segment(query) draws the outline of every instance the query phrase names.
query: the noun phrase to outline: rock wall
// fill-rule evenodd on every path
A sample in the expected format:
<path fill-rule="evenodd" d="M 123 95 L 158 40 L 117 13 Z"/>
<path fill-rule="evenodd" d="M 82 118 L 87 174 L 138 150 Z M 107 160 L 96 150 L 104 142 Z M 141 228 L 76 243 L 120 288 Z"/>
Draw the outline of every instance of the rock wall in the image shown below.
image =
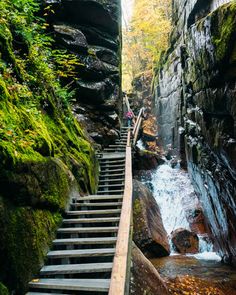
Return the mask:
<path fill-rule="evenodd" d="M 164 55 L 156 73 L 155 82 L 155 99 L 161 136 L 165 146 L 171 144 L 173 148 L 178 148 L 182 156 L 186 157 L 189 172 L 196 189 L 200 196 L 213 236 L 216 249 L 220 252 L 226 261 L 235 262 L 236 254 L 236 201 L 235 195 L 236 167 L 236 84 L 236 5 L 236 1 L 213 1 L 188 0 L 184 1 L 173 1 L 173 31 L 171 35 L 170 47 Z"/>
<path fill-rule="evenodd" d="M 93 147 L 80 124 L 75 119 L 69 106 L 70 94 L 60 82 L 55 61 L 48 34 L 45 30 L 45 21 L 38 17 L 42 8 L 37 0 L 29 1 L 0 1 L 0 119 L 0 266 L 0 294 L 7 294 L 6 286 L 9 290 L 9 294 L 23 295 L 27 292 L 28 282 L 39 272 L 57 229 L 61 222 L 63 213 L 72 197 L 96 192 L 98 179 L 98 165 Z M 66 58 L 63 53 L 61 57 Z"/>
<path fill-rule="evenodd" d="M 80 64 L 77 68 L 77 82 L 71 86 L 76 91 L 77 99 L 74 105 L 74 112 L 79 122 L 83 124 L 88 131 L 90 135 L 97 143 L 106 144 L 113 140 L 117 135 L 117 129 L 119 129 L 122 100 L 121 97 L 121 59 L 121 9 L 120 0 L 61 0 L 56 1 L 46 0 L 46 2 L 52 9 L 54 13 L 49 16 L 50 29 L 54 34 L 56 41 L 55 47 L 66 49 L 78 57 Z"/>

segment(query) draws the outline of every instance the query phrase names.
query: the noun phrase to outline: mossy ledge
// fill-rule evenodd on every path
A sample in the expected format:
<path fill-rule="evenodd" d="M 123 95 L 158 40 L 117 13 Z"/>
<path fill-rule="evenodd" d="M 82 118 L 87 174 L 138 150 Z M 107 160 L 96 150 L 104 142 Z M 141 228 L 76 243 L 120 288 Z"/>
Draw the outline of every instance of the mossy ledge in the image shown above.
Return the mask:
<path fill-rule="evenodd" d="M 0 284 L 0 295 L 9 295 L 9 293 L 6 287 L 1 283 Z"/>
<path fill-rule="evenodd" d="M 29 280 L 36 276 L 43 263 L 45 255 L 50 246 L 56 230 L 61 221 L 61 214 L 74 194 L 94 193 L 97 185 L 97 176 L 98 166 L 93 148 L 70 110 L 69 101 L 74 94 L 63 86 L 55 65 L 55 57 L 51 48 L 52 40 L 45 32 L 46 21 L 39 17 L 41 8 L 38 0 L 7 0 L 0 2 L 0 197 L 0 281 L 8 287 L 9 291 L 19 295 L 25 294 Z M 7 289 L 0 283 L 0 294 L 4 295 L 8 294 Z"/>

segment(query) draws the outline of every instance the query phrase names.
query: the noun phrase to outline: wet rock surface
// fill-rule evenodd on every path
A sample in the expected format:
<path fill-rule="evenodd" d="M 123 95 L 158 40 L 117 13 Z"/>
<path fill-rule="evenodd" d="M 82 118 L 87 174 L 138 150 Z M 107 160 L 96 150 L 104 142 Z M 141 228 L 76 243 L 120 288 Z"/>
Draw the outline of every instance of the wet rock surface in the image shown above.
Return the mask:
<path fill-rule="evenodd" d="M 133 244 L 132 251 L 132 259 L 133 265 L 131 271 L 132 275 L 131 284 L 130 288 L 131 288 L 130 294 L 137 295 L 149 294 L 150 295 L 165 295 L 169 294 L 167 290 L 166 284 L 150 261 L 147 259 L 135 244 Z"/>
<path fill-rule="evenodd" d="M 192 231 L 197 234 L 205 234 L 209 231 L 208 230 L 206 226 L 204 213 L 202 207 L 195 207 L 191 208 L 188 208 L 186 211 L 186 217 L 190 227 L 191 231 Z"/>
<path fill-rule="evenodd" d="M 199 252 L 199 240 L 198 236 L 194 233 L 188 230 L 181 228 L 179 229 L 177 229 L 171 233 L 171 240 L 176 251 L 182 254 L 184 254 L 189 253 L 194 254 Z"/>
<path fill-rule="evenodd" d="M 236 112 L 235 95 L 236 91 L 235 48 L 236 19 L 235 18 L 236 6 L 234 1 L 211 1 L 207 2 L 196 0 L 194 1 L 175 1 L 174 8 L 174 28 L 171 38 L 171 46 L 161 62 L 160 70 L 156 77 L 156 91 L 157 113 L 160 128 L 159 132 L 165 145 L 172 144 L 172 147 L 178 148 L 182 156 L 186 156 L 188 169 L 196 190 L 199 193 L 207 223 L 213 235 L 215 242 L 215 248 L 227 262 L 235 263 L 236 251 L 236 226 L 234 221 L 236 217 L 235 183 L 236 179 L 236 143 L 235 132 Z"/>
<path fill-rule="evenodd" d="M 140 181 L 134 180 L 133 183 L 134 190 L 133 193 L 133 221 L 134 229 L 133 240 L 142 251 L 144 254 L 159 257 L 165 256 L 170 254 L 170 249 L 168 241 L 167 234 L 164 228 L 161 215 L 160 210 L 152 194 Z"/>
<path fill-rule="evenodd" d="M 180 295 L 189 294 L 197 294 L 204 295 L 208 294 L 223 295 L 236 295 L 236 280 L 235 271 L 230 267 L 221 263 L 222 262 L 211 260 L 202 260 L 191 256 L 179 255 L 172 256 L 155 259 L 151 259 L 151 261 L 161 276 L 167 283 L 170 294 L 176 294 Z"/>
<path fill-rule="evenodd" d="M 77 80 L 71 84 L 72 89 L 77 92 L 77 100 L 73 104 L 74 111 L 77 116 L 83 115 L 89 123 L 88 133 L 99 133 L 95 136 L 91 136 L 95 142 L 106 145 L 113 141 L 114 137 L 108 132 L 112 129 L 119 129 L 120 123 L 118 116 L 121 112 L 120 83 L 120 57 L 121 47 L 120 43 L 121 36 L 120 32 L 121 18 L 120 3 L 118 0 L 114 1 L 105 1 L 95 0 L 91 1 L 81 0 L 69 0 L 56 1 L 45 0 L 46 4 L 50 5 L 55 14 L 51 14 L 48 18 L 50 29 L 56 40 L 55 47 L 65 49 L 76 55 L 79 61 L 76 71 Z M 81 111 L 81 107 L 85 108 L 86 112 Z M 98 124 L 99 128 L 95 128 Z M 112 118 L 116 115 L 115 119 Z"/>
<path fill-rule="evenodd" d="M 147 150 L 140 150 L 138 149 L 135 154 L 134 163 L 134 170 L 151 170 L 156 169 L 158 165 L 160 165 L 164 163 L 164 159 L 160 155 L 155 152 L 154 152 Z"/>

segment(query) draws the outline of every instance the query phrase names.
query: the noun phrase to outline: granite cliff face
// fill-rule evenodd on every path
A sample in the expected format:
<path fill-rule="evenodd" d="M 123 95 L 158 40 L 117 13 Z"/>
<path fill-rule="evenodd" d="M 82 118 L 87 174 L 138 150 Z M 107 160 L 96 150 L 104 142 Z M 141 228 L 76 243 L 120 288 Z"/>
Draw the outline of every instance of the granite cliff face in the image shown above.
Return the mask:
<path fill-rule="evenodd" d="M 66 49 L 77 56 L 80 63 L 77 69 L 77 82 L 71 86 L 76 92 L 77 96 L 77 100 L 74 104 L 74 112 L 79 122 L 84 124 L 90 135 L 97 143 L 104 144 L 108 143 L 116 137 L 120 122 L 119 117 L 122 101 L 120 98 L 121 87 L 120 62 L 121 54 L 121 16 L 120 1 L 98 0 L 46 0 L 46 4 L 51 6 L 52 10 L 56 13 L 50 15 L 48 19 L 50 25 L 50 29 L 54 35 L 56 40 L 55 47 Z"/>
<path fill-rule="evenodd" d="M 120 43 L 119 36 L 120 10 L 119 1 L 60 1 L 48 0 L 46 6 L 51 8 L 42 10 L 40 1 L 33 0 L 29 1 L 0 1 L 0 171 L 0 294 L 9 294 L 24 295 L 27 291 L 28 283 L 39 272 L 56 231 L 62 220 L 62 214 L 73 196 L 96 193 L 98 177 L 98 163 L 95 156 L 94 146 L 87 135 L 86 128 L 92 137 L 102 143 L 116 135 L 114 128 L 119 126 L 118 114 L 119 110 L 120 74 Z M 77 69 L 78 79 L 72 84 L 68 77 L 60 82 L 49 36 L 55 37 L 54 48 L 64 48 L 77 55 L 80 62 Z M 74 102 L 74 110 L 79 122 L 73 116 L 69 103 L 72 96 L 64 85 L 70 83 L 70 90 L 75 90 L 78 101 Z M 50 25 L 46 32 L 44 19 L 38 17 L 43 10 Z M 96 127 L 97 133 L 92 134 Z"/>
<path fill-rule="evenodd" d="M 235 97 L 236 91 L 236 2 L 232 1 L 213 1 L 188 0 L 184 1 L 173 1 L 173 28 L 170 47 L 164 55 L 156 73 L 155 90 L 155 98 L 161 137 L 165 146 L 170 144 L 175 148 L 179 149 L 183 159 L 186 157 L 188 169 L 196 190 L 199 193 L 214 240 L 215 247 L 228 262 L 235 262 L 236 256 L 236 193 L 235 189 L 236 173 L 236 101 Z"/>

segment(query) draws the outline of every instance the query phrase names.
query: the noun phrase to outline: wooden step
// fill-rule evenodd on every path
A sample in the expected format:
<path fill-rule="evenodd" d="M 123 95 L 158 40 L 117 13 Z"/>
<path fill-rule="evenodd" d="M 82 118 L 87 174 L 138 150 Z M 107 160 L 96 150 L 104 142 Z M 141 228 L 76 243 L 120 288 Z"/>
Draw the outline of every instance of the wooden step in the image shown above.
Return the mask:
<path fill-rule="evenodd" d="M 109 291 L 110 281 L 109 279 L 63 279 L 59 278 L 61 279 L 39 279 L 38 281 L 34 280 L 29 283 L 29 287 L 32 288 L 40 289 L 57 290 L 62 290 L 83 291 L 104 292 Z"/>
<path fill-rule="evenodd" d="M 92 249 L 74 250 L 60 250 L 50 251 L 47 253 L 47 257 L 50 258 L 59 259 L 63 258 L 82 257 L 88 257 L 107 256 L 111 256 L 115 254 L 115 248 L 104 248 L 99 249 Z"/>
<path fill-rule="evenodd" d="M 100 158 L 99 161 L 100 163 L 109 162 L 125 162 L 126 160 L 125 156 L 118 156 L 120 157 L 108 158 Z"/>
<path fill-rule="evenodd" d="M 67 228 L 59 228 L 57 232 L 60 233 L 103 233 L 112 232 L 116 232 L 118 231 L 118 227 L 69 227 Z"/>
<path fill-rule="evenodd" d="M 117 162 L 112 163 L 106 162 L 104 163 L 103 163 L 99 166 L 102 167 L 106 166 L 104 167 L 109 166 L 114 167 L 119 166 L 117 167 L 121 166 L 124 167 L 125 166 L 125 162 L 119 162 L 121 163 Z"/>
<path fill-rule="evenodd" d="M 97 238 L 78 238 L 60 239 L 55 239 L 53 242 L 54 245 L 96 245 L 101 244 L 105 245 L 106 244 L 115 244 L 117 240 L 117 238 L 115 237 L 101 237 Z"/>
<path fill-rule="evenodd" d="M 118 147 L 125 148 L 126 148 L 126 145 L 109 145 L 110 149 L 111 148 L 115 147 L 113 148 L 120 148 Z"/>
<path fill-rule="evenodd" d="M 123 182 L 124 181 L 124 177 L 120 178 L 116 178 L 110 179 L 109 176 L 107 180 L 100 180 L 99 183 L 102 182 Z"/>
<path fill-rule="evenodd" d="M 123 194 L 124 192 L 124 190 L 112 190 L 110 191 L 99 191 L 96 193 L 101 194 L 108 194 L 109 196 L 109 192 L 111 194 L 116 194 L 114 193 L 119 194 L 117 193 Z"/>
<path fill-rule="evenodd" d="M 100 185 L 97 187 L 102 188 L 107 188 L 105 187 L 109 188 L 112 187 L 110 188 L 115 187 L 124 187 L 124 183 L 120 183 L 122 184 L 110 184 Z"/>
<path fill-rule="evenodd" d="M 45 266 L 40 270 L 40 274 L 43 275 L 49 275 L 66 274 L 70 274 L 87 273 L 91 273 L 110 272 L 112 269 L 112 263 L 87 263 L 89 264 L 85 264 L 57 265 L 53 265 Z"/>
<path fill-rule="evenodd" d="M 107 209 L 105 210 L 91 210 L 75 211 L 67 211 L 66 213 L 69 215 L 87 215 L 108 214 L 119 213 L 122 211 L 119 209 Z"/>
<path fill-rule="evenodd" d="M 114 169 L 112 170 L 116 169 L 114 168 L 119 169 L 117 168 L 121 169 L 125 169 L 125 164 L 120 164 L 122 165 L 117 164 L 115 165 L 103 165 L 105 166 L 101 167 L 103 172 L 103 170 L 108 170 L 106 169 L 110 170 Z"/>
<path fill-rule="evenodd" d="M 112 167 L 117 165 L 124 166 L 125 166 L 125 161 L 121 161 L 123 162 L 111 162 L 113 163 L 108 162 L 100 163 L 100 167 L 102 168 L 108 166 L 112 166 Z"/>
<path fill-rule="evenodd" d="M 110 150 L 108 151 L 113 150 L 123 150 L 121 151 L 126 150 L 126 146 L 116 146 L 112 147 L 110 146 L 106 148 L 105 147 L 104 151 Z"/>
<path fill-rule="evenodd" d="M 103 156 L 105 157 L 99 158 L 100 163 L 101 162 L 108 161 L 125 161 L 126 159 L 124 155 L 122 154 L 123 155 L 118 156 L 120 155 L 116 155 L 113 157 L 109 156 L 111 157 L 106 157 L 106 155 Z"/>
<path fill-rule="evenodd" d="M 109 202 L 105 203 L 77 203 L 71 204 L 71 206 L 76 207 L 103 207 L 114 206 L 118 206 L 122 205 L 122 202 Z"/>
<path fill-rule="evenodd" d="M 89 196 L 81 197 L 75 200 L 79 201 L 83 201 L 96 200 L 94 201 L 99 200 L 111 200 L 120 199 L 123 197 L 119 195 L 111 195 L 105 196 L 95 195 L 91 195 Z"/>
<path fill-rule="evenodd" d="M 122 171 L 120 172 L 125 172 L 125 165 L 121 165 L 123 166 L 107 166 L 101 167 L 100 174 L 101 174 L 103 173 L 104 175 L 104 171 L 113 172 L 120 171 L 118 172 Z"/>
<path fill-rule="evenodd" d="M 63 220 L 63 224 L 71 224 L 94 223 L 104 223 L 119 222 L 119 219 L 121 218 L 117 217 L 106 218 L 102 217 L 104 218 L 83 218 L 69 219 L 65 219 Z"/>
<path fill-rule="evenodd" d="M 124 170 L 124 168 L 114 169 L 107 169 L 107 168 L 103 170 L 100 172 L 100 175 L 103 175 L 105 173 L 106 174 L 111 173 L 111 176 L 114 175 L 112 173 L 115 172 L 120 173 L 124 173 L 125 168 Z"/>
<path fill-rule="evenodd" d="M 117 174 L 102 174 L 104 175 L 100 174 L 100 178 L 107 178 L 116 177 L 121 176 L 119 177 L 125 176 L 125 173 L 121 173 Z"/>
<path fill-rule="evenodd" d="M 125 157 L 125 153 L 123 152 L 113 154 L 109 153 L 103 152 L 99 159 L 100 160 L 104 159 L 105 160 L 116 159 L 123 158 Z"/>
<path fill-rule="evenodd" d="M 125 151 L 126 149 L 126 147 L 107 147 L 109 148 L 105 148 L 104 151 L 114 151 L 112 150 L 117 151 Z"/>

